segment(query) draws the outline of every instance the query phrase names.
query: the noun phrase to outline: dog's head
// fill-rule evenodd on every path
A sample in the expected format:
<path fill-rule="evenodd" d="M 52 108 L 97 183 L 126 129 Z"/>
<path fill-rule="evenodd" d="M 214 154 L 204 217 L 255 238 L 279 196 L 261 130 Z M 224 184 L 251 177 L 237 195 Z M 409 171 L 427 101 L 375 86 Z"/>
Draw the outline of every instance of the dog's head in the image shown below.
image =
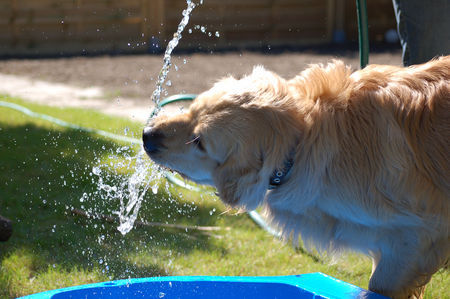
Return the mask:
<path fill-rule="evenodd" d="M 155 162 L 178 172 L 182 175 L 198 183 L 211 185 L 216 187 L 222 200 L 231 206 L 253 209 L 263 201 L 269 184 L 270 176 L 277 167 L 282 166 L 294 143 L 297 134 L 293 111 L 288 108 L 289 100 L 286 81 L 261 67 L 256 67 L 252 74 L 239 80 L 229 77 L 218 82 L 209 90 L 199 95 L 186 113 L 174 116 L 160 116 L 150 122 L 143 132 L 144 149 Z"/>

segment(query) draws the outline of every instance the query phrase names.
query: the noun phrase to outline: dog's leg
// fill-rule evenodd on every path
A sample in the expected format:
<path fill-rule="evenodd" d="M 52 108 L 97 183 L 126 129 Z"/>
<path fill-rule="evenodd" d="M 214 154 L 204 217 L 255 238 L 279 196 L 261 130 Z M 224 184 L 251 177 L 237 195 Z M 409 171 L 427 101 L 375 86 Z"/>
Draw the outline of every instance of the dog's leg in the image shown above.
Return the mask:
<path fill-rule="evenodd" d="M 413 293 L 410 298 L 424 299 L 422 298 L 424 298 L 425 288 L 426 290 L 426 285 L 419 287 L 414 289 L 413 292 Z"/>
<path fill-rule="evenodd" d="M 419 280 L 417 278 L 417 266 L 412 256 L 407 254 L 403 255 L 375 254 L 372 253 L 373 261 L 372 274 L 369 283 L 369 290 L 379 293 L 394 299 L 419 299 L 423 298 L 426 285 L 431 278 L 431 274 L 428 275 L 422 274 Z"/>

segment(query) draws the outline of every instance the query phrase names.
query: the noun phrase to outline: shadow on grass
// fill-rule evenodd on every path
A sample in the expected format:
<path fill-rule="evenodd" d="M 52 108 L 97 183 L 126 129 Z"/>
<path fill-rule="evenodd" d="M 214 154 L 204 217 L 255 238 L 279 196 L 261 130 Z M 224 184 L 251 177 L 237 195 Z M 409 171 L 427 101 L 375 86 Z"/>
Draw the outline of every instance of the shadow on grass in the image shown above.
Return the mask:
<path fill-rule="evenodd" d="M 6 243 L 0 243 L 0 263 L 16 252 L 21 251 L 31 252 L 35 261 L 32 267 L 35 274 L 47 270 L 50 265 L 69 270 L 75 267 L 86 269 L 98 269 L 111 279 L 164 275 L 170 274 L 170 267 L 166 267 L 164 260 L 170 260 L 172 255 L 183 255 L 195 250 L 226 250 L 213 243 L 208 235 L 160 228 L 138 228 L 123 237 L 117 230 L 117 225 L 103 222 L 97 219 L 90 219 L 74 216 L 70 212 L 72 208 L 94 209 L 98 212 L 109 214 L 118 210 L 118 202 L 91 201 L 80 203 L 80 198 L 84 192 L 90 192 L 96 188 L 94 176 L 90 173 L 94 163 L 102 154 L 115 152 L 118 145 L 112 142 L 95 138 L 84 132 L 41 127 L 33 123 L 22 122 L 17 126 L 0 120 L 0 214 L 12 220 L 14 228 L 13 237 Z M 173 223 L 178 220 L 187 225 L 214 225 L 217 218 L 209 216 L 210 208 L 179 202 L 176 197 L 170 197 L 166 191 L 162 191 L 157 194 L 147 194 L 140 217 L 148 221 L 159 221 Z M 0 285 L 0 289 L 7 289 L 8 285 Z"/>

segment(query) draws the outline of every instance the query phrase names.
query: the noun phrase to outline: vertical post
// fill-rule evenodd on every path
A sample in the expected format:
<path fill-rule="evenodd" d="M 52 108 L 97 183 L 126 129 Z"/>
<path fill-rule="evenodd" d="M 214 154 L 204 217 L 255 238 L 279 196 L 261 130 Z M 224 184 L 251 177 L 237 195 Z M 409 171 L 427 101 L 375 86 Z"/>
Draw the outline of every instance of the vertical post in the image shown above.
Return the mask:
<path fill-rule="evenodd" d="M 369 51 L 368 25 L 367 8 L 366 4 L 366 0 L 356 0 L 357 13 L 358 25 L 359 46 L 360 62 L 360 66 L 362 70 L 368 63 Z"/>

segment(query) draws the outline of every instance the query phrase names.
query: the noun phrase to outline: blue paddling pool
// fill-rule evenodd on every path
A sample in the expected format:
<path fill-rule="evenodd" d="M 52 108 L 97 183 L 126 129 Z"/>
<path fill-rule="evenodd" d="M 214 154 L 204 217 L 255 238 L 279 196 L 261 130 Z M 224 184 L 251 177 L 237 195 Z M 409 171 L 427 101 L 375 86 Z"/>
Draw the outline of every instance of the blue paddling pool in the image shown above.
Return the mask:
<path fill-rule="evenodd" d="M 162 298 L 166 299 L 179 298 L 187 299 L 200 298 L 216 299 L 235 298 L 253 298 L 257 299 L 268 298 L 351 298 L 381 299 L 386 297 L 377 294 L 360 288 L 321 273 L 306 274 L 289 276 L 257 277 L 233 277 L 211 276 L 178 276 L 130 279 L 91 284 L 48 291 L 21 298 L 32 299 L 39 299 L 50 298 L 54 299 L 73 298 Z"/>

